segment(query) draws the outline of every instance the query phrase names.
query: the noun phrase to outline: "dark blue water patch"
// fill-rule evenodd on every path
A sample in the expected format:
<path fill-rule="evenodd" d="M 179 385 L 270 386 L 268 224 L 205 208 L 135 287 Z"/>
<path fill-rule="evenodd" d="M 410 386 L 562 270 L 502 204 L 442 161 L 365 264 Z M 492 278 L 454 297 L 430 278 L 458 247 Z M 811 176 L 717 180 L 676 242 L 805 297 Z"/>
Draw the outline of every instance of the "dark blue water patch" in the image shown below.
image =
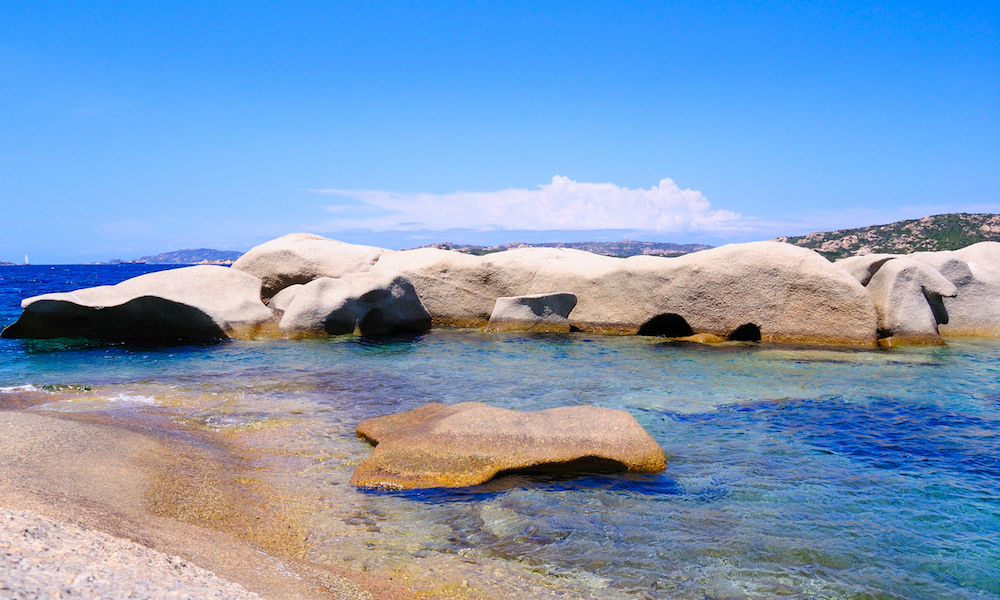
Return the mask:
<path fill-rule="evenodd" d="M 341 340 L 337 340 L 333 343 L 346 343 L 354 346 L 358 354 L 364 356 L 391 356 L 408 354 L 414 350 L 416 344 L 420 343 L 424 336 L 420 333 L 396 333 L 394 334 L 381 335 L 343 336 Z"/>
<path fill-rule="evenodd" d="M 228 342 L 227 338 L 166 338 L 120 341 L 122 340 L 105 340 L 82 337 L 64 337 L 62 338 L 5 340 L 5 343 L 18 346 L 25 354 L 35 354 L 58 353 L 72 351 L 111 350 L 125 353 L 172 352 L 185 349 L 212 347 Z"/>
<path fill-rule="evenodd" d="M 407 490 L 362 490 L 365 494 L 378 495 L 389 495 L 429 504 L 439 504 L 469 502 L 482 502 L 515 491 L 529 491 L 543 493 L 571 492 L 657 496 L 678 496 L 687 493 L 676 481 L 662 474 L 616 473 L 586 473 L 570 474 L 518 473 L 501 476 L 479 485 L 456 488 L 427 488 Z"/>
<path fill-rule="evenodd" d="M 906 401 L 890 398 L 871 398 L 852 400 L 838 398 L 760 403 L 727 407 L 714 414 L 673 416 L 676 420 L 689 422 L 727 420 L 755 425 L 766 431 L 779 433 L 791 440 L 798 440 L 820 451 L 838 454 L 871 467 L 914 476 L 924 476 L 950 472 L 963 478 L 979 479 L 982 485 L 1000 485 L 1000 419 L 969 413 L 960 413 L 931 402 Z"/>

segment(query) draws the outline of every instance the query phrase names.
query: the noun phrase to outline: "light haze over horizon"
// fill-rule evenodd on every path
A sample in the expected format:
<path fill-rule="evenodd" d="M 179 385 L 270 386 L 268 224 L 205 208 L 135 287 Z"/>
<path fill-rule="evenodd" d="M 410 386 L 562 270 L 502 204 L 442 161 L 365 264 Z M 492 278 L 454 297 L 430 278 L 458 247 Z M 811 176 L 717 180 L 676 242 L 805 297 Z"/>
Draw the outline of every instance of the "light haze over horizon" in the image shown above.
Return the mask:
<path fill-rule="evenodd" d="M 715 245 L 896 221 L 949 212 L 1000 212 L 1000 10 L 994 2 L 831 2 L 387 3 L 197 3 L 13 2 L 0 4 L 0 194 L 6 222 L 0 241 L 0 260 L 49 264 L 127 259 L 185 248 L 245 249 L 290 232 L 312 232 L 350 242 L 397 248 L 447 241 L 461 243 L 642 240 Z"/>

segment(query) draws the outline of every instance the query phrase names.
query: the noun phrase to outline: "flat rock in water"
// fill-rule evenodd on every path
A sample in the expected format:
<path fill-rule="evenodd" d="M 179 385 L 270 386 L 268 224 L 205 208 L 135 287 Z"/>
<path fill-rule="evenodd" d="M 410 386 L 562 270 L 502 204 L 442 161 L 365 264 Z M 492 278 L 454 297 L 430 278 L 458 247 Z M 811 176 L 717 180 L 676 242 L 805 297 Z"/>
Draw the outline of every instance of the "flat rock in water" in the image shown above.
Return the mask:
<path fill-rule="evenodd" d="M 555 472 L 599 470 L 609 471 L 660 472 L 666 467 L 664 451 L 630 414 L 619 410 L 589 406 L 561 407 L 538 411 L 518 411 L 499 408 L 476 402 L 466 402 L 454 405 L 429 404 L 410 411 L 366 420 L 357 427 L 357 435 L 376 444 L 372 455 L 356 467 L 351 479 L 353 485 L 364 488 L 401 489 L 468 486 L 483 483 L 502 473 L 514 471 Z"/>

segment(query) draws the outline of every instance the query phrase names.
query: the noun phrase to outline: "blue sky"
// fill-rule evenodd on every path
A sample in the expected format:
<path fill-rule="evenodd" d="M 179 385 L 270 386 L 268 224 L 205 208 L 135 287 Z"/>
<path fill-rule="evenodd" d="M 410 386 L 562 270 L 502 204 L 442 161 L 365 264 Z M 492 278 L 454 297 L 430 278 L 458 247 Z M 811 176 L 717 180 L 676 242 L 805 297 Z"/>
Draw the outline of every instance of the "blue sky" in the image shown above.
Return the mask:
<path fill-rule="evenodd" d="M 58 263 L 129 258 L 176 249 L 204 247 L 241 250 L 292 231 L 306 231 L 354 242 L 398 248 L 440 241 L 471 242 L 638 239 L 719 244 L 891 221 L 944 212 L 1000 212 L 1000 13 L 995 3 L 935 2 L 572 2 L 247 3 L 19 2 L 0 3 L 0 199 L 4 216 L 0 260 Z"/>

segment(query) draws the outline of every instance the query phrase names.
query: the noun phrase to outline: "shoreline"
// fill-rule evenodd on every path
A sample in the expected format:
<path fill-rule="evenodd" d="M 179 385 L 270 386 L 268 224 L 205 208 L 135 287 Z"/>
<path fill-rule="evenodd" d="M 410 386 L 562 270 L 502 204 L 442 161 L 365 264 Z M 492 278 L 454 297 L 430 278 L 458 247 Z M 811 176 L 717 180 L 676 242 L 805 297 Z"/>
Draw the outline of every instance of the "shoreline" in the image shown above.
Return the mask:
<path fill-rule="evenodd" d="M 0 539 L 13 548 L 31 548 L 28 531 L 45 531 L 46 547 L 55 548 L 50 555 L 23 556 L 21 560 L 35 563 L 17 593 L 17 581 L 5 582 L 16 594 L 41 589 L 62 590 L 67 586 L 86 596 L 101 590 L 101 579 L 59 563 L 51 558 L 80 553 L 80 539 L 90 541 L 93 548 L 114 549 L 90 555 L 86 562 L 75 561 L 73 565 L 90 565 L 84 571 L 116 573 L 131 582 L 129 574 L 137 568 L 150 571 L 147 578 L 162 584 L 162 591 L 175 594 L 179 584 L 196 586 L 189 589 L 243 590 L 268 599 L 364 598 L 412 599 L 417 597 L 407 585 L 390 574 L 373 574 L 326 568 L 297 559 L 302 553 L 301 529 L 273 506 L 252 503 L 232 485 L 233 464 L 218 454 L 225 451 L 221 444 L 194 442 L 187 435 L 164 435 L 141 423 L 122 423 L 110 417 L 25 410 L 31 403 L 5 397 L 0 407 Z"/>

